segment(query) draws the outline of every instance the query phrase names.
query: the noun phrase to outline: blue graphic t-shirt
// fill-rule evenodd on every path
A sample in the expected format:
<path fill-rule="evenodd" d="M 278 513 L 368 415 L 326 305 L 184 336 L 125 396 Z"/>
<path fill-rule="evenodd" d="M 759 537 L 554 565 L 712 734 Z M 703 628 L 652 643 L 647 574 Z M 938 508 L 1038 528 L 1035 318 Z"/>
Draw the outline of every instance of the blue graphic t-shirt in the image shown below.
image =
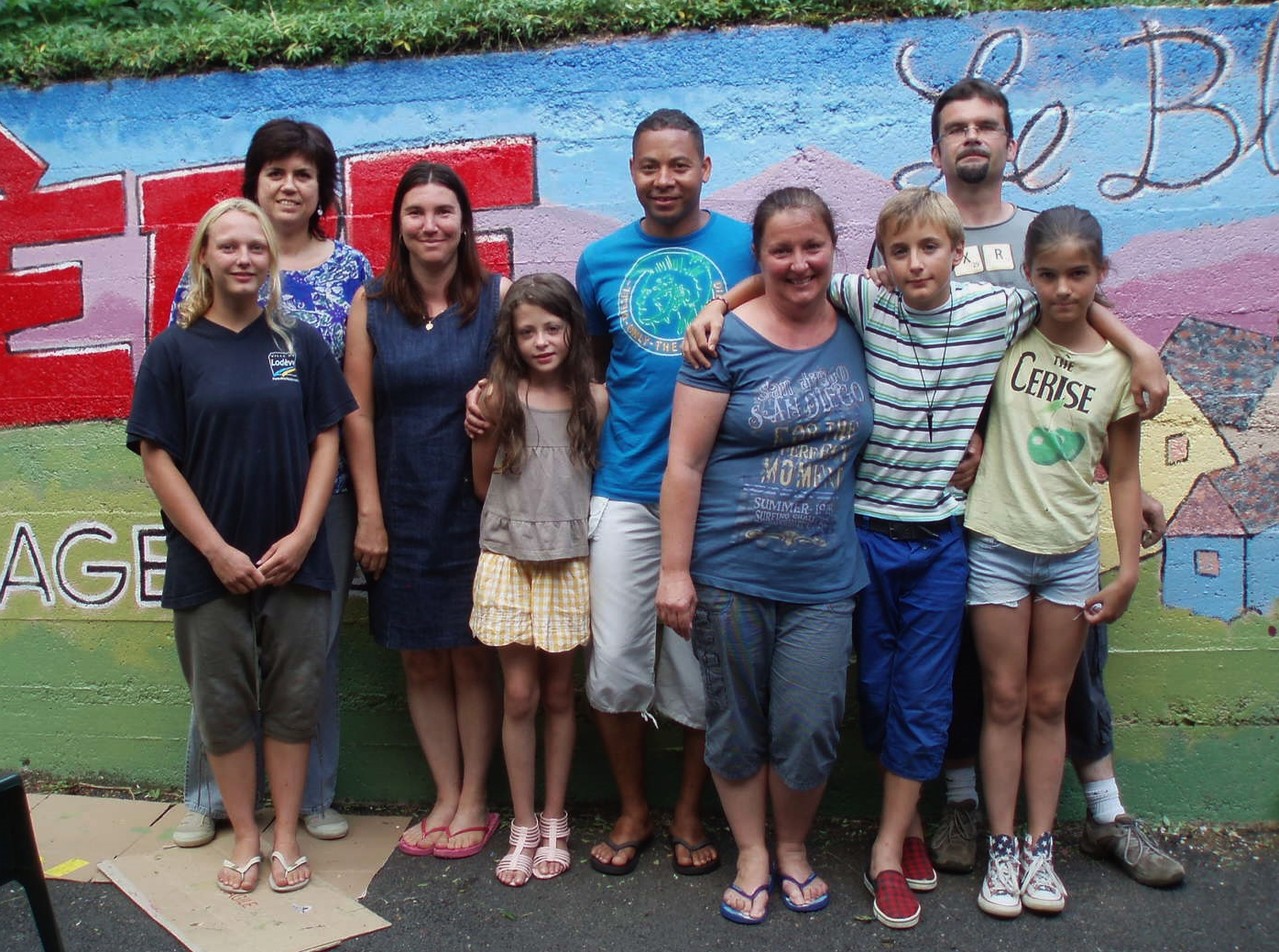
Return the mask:
<path fill-rule="evenodd" d="M 850 597 L 869 581 L 853 519 L 856 459 L 873 429 L 873 407 L 869 394 L 861 340 L 848 321 L 840 319 L 832 337 L 816 347 L 799 350 L 779 349 L 731 313 L 724 324 L 717 361 L 708 369 L 681 367 L 679 384 L 729 394 L 728 404 L 704 472 L 691 565 L 696 582 L 764 598 L 810 604 Z"/>
<path fill-rule="evenodd" d="M 673 391 L 681 363 L 680 346 L 687 324 L 710 299 L 756 271 L 748 226 L 712 212 L 706 226 L 681 239 L 665 240 L 645 235 L 637 221 L 586 247 L 577 265 L 576 281 L 592 336 L 608 335 L 612 342 L 607 378 L 610 406 L 601 439 L 600 462 L 594 481 L 593 493 L 624 501 L 648 504 L 657 503 L 666 462 Z"/>
<path fill-rule="evenodd" d="M 325 261 L 313 268 L 301 271 L 281 270 L 282 309 L 316 329 L 340 364 L 344 356 L 346 324 L 350 306 L 356 292 L 374 276 L 365 254 L 335 239 L 333 252 Z M 175 294 L 171 309 L 170 324 L 176 323 L 179 305 L 188 293 L 190 284 L 189 272 L 184 271 Z M 343 453 L 334 489 L 335 493 L 348 491 L 349 481 Z M 265 293 L 259 301 L 265 306 Z"/>

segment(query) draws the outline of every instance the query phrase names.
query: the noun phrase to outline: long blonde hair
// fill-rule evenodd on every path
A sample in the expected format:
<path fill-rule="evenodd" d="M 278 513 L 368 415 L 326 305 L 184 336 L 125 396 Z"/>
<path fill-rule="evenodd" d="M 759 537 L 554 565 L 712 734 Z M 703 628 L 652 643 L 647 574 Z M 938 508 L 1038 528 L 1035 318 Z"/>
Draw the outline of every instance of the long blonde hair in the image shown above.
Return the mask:
<path fill-rule="evenodd" d="M 278 241 L 270 221 L 259 206 L 245 198 L 229 198 L 214 205 L 203 216 L 195 229 L 188 255 L 188 271 L 190 282 L 188 293 L 179 305 L 179 326 L 186 329 L 205 316 L 213 303 L 213 290 L 210 273 L 200 259 L 207 245 L 209 230 L 214 223 L 230 212 L 241 212 L 254 218 L 262 229 L 269 252 L 269 275 L 266 283 L 267 293 L 263 308 L 267 323 L 272 333 L 286 350 L 293 350 L 290 329 L 296 320 L 281 308 L 282 292 L 280 273 Z"/>

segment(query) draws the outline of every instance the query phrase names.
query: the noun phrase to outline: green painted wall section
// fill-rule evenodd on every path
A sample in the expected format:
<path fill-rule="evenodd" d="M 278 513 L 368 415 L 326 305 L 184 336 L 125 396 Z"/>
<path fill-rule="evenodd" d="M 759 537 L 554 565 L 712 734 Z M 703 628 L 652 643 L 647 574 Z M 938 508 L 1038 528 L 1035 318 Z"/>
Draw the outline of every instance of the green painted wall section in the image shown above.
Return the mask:
<path fill-rule="evenodd" d="M 180 786 L 188 706 L 173 646 L 170 615 L 157 607 L 137 608 L 134 596 L 138 570 L 132 539 L 133 527 L 157 524 L 157 510 L 134 455 L 124 450 L 122 424 L 93 423 L 0 432 L 0 528 L 28 524 L 56 602 L 46 607 L 33 588 L 10 589 L 0 625 L 0 765 L 20 764 L 65 778 L 111 777 L 146 786 Z M 1115 710 L 1119 774 L 1127 807 L 1144 815 L 1174 820 L 1250 821 L 1279 819 L 1279 794 L 1274 765 L 1279 759 L 1279 640 L 1274 633 L 1275 617 L 1247 616 L 1229 625 L 1160 606 L 1157 558 L 1151 558 L 1128 616 L 1112 629 L 1108 687 Z M 421 801 L 429 795 L 429 778 L 405 713 L 397 657 L 371 644 L 365 624 L 365 602 L 352 598 L 342 647 L 343 745 L 339 797 L 358 800 Z M 117 533 L 114 544 L 90 539 L 71 548 L 60 577 L 76 591 L 103 592 L 111 579 L 82 569 L 86 563 L 120 563 L 129 573 L 123 596 L 113 606 L 88 609 L 71 604 L 58 588 L 54 549 L 70 523 L 97 520 Z M 826 809 L 848 815 L 871 816 L 878 800 L 873 764 L 861 750 L 855 716 L 849 715 L 838 772 L 830 785 Z M 611 791 L 601 749 L 579 697 L 583 721 L 571 790 L 579 801 L 608 801 Z M 659 803 L 672 801 L 678 772 L 678 732 L 668 727 L 652 733 L 651 787 Z M 1068 779 L 1062 809 L 1064 818 L 1083 816 L 1077 785 Z M 28 548 L 9 571 L 12 577 L 35 575 Z M 492 781 L 495 797 L 505 796 L 500 769 Z"/>

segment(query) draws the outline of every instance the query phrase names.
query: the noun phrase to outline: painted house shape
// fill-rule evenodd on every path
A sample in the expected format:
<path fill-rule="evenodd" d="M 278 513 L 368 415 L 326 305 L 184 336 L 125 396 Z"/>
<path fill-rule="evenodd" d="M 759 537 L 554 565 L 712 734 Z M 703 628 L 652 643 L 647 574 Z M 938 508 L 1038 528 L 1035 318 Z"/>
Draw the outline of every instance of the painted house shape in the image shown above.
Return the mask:
<path fill-rule="evenodd" d="M 1212 363 L 1220 358 L 1215 353 L 1218 336 L 1234 330 L 1195 319 L 1185 319 L 1168 340 L 1161 354 L 1170 377 L 1170 392 L 1166 407 L 1159 416 L 1142 424 L 1140 468 L 1143 488 L 1162 503 L 1166 513 L 1171 514 L 1180 507 L 1203 474 L 1234 465 L 1238 458 L 1196 397 L 1205 400 L 1212 411 L 1218 409 L 1211 399 L 1212 390 L 1204 384 L 1209 378 Z M 1118 553 L 1107 491 L 1102 493 L 1099 532 L 1102 570 L 1107 571 L 1118 566 Z"/>
<path fill-rule="evenodd" d="M 1162 348 L 1162 357 L 1167 370 L 1200 409 L 1216 431 L 1228 444 L 1236 459 L 1243 460 L 1279 450 L 1279 340 L 1269 334 L 1188 318 L 1179 324 Z"/>
<path fill-rule="evenodd" d="M 1170 522 L 1165 540 L 1163 583 L 1163 601 L 1168 606 L 1188 609 L 1197 614 L 1229 621 L 1248 611 L 1266 614 L 1273 612 L 1279 593 L 1279 529 L 1279 453 L 1271 453 L 1201 476 Z"/>

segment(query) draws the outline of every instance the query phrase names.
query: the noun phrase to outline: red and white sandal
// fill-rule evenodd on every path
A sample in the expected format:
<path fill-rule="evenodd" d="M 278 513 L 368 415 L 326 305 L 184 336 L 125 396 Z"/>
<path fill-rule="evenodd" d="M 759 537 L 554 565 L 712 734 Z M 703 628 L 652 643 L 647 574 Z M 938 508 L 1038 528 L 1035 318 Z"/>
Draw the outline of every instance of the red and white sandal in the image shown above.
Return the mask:
<path fill-rule="evenodd" d="M 559 818 L 549 818 L 542 814 L 537 815 L 540 838 L 540 843 L 533 857 L 533 877 L 544 880 L 554 879 L 568 870 L 571 865 L 571 856 L 566 846 L 571 833 L 567 811 Z M 536 867 L 540 864 L 551 866 L 551 872 L 542 872 Z"/>

